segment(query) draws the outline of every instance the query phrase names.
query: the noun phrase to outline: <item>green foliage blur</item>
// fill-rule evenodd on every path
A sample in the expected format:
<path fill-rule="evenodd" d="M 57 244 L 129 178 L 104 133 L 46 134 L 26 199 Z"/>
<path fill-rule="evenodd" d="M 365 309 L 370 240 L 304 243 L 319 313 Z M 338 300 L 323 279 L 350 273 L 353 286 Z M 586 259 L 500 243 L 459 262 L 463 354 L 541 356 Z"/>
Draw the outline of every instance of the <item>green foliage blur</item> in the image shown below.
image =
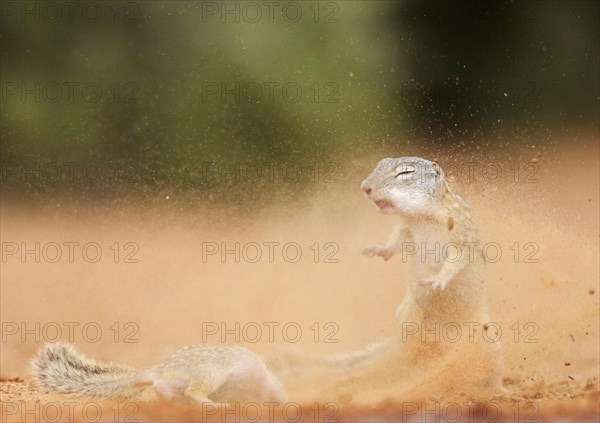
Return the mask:
<path fill-rule="evenodd" d="M 266 2 L 206 1 L 88 1 L 82 2 L 2 1 L 0 80 L 2 84 L 0 151 L 3 165 L 2 185 L 21 192 L 61 190 L 62 184 L 39 184 L 39 179 L 22 177 L 23 168 L 35 170 L 40 163 L 95 163 L 100 169 L 133 166 L 138 186 L 170 186 L 175 179 L 182 188 L 207 188 L 196 172 L 199 163 L 323 162 L 341 152 L 362 151 L 386 143 L 400 147 L 405 143 L 435 142 L 441 146 L 468 140 L 490 147 L 490 140 L 520 135 L 545 137 L 556 126 L 587 125 L 598 128 L 598 57 L 599 7 L 597 1 L 295 1 Z"/>

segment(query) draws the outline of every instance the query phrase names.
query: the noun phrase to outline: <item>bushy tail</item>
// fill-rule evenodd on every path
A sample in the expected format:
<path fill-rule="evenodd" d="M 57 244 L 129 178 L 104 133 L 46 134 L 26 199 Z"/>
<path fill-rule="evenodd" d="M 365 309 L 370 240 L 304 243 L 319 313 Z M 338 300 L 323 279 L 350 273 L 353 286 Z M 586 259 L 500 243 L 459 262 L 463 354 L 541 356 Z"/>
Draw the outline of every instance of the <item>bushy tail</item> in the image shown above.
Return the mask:
<path fill-rule="evenodd" d="M 48 343 L 40 349 L 30 362 L 35 381 L 38 387 L 55 392 L 77 396 L 107 398 L 132 398 L 138 395 L 143 389 L 139 384 L 137 373 L 134 369 L 109 363 L 98 362 L 88 358 L 78 351 L 70 344 L 62 342 Z"/>

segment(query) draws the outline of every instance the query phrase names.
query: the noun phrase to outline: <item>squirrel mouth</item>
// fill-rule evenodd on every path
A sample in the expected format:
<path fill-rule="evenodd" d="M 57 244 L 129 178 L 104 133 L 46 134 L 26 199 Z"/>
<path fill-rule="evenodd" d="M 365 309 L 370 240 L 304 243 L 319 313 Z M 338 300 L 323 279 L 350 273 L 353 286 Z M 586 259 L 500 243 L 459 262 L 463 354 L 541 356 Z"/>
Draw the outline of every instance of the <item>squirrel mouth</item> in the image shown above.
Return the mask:
<path fill-rule="evenodd" d="M 374 201 L 376 205 L 381 211 L 393 209 L 393 205 L 390 201 L 386 200 L 378 200 Z"/>

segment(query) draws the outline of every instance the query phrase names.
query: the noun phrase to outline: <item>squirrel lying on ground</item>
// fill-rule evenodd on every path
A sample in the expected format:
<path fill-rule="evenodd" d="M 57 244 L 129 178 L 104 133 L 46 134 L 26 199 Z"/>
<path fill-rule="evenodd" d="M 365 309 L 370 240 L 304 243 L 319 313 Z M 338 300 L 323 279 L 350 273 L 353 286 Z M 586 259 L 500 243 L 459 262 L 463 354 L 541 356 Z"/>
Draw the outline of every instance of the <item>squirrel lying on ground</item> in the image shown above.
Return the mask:
<path fill-rule="evenodd" d="M 283 389 L 280 384 L 256 355 L 247 349 L 235 346 L 210 346 L 196 345 L 183 348 L 175 352 L 166 362 L 144 371 L 137 371 L 131 368 L 110 363 L 99 362 L 89 359 L 79 352 L 70 344 L 62 342 L 47 344 L 30 360 L 36 385 L 49 391 L 84 397 L 93 397 L 103 399 L 152 399 L 157 392 L 167 399 L 191 399 L 201 403 L 211 402 L 228 404 L 273 401 L 283 401 L 285 397 Z"/>

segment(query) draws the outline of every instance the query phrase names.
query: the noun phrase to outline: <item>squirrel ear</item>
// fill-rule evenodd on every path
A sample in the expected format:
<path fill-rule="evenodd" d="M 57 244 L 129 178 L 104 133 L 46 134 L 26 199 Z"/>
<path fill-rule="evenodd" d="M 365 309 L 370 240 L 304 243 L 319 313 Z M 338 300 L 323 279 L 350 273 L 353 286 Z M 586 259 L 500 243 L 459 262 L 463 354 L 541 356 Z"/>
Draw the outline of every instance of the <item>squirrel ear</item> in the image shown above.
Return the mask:
<path fill-rule="evenodd" d="M 432 167 L 435 172 L 437 176 L 436 179 L 440 180 L 443 176 L 443 172 L 437 161 L 433 161 L 432 163 Z"/>

